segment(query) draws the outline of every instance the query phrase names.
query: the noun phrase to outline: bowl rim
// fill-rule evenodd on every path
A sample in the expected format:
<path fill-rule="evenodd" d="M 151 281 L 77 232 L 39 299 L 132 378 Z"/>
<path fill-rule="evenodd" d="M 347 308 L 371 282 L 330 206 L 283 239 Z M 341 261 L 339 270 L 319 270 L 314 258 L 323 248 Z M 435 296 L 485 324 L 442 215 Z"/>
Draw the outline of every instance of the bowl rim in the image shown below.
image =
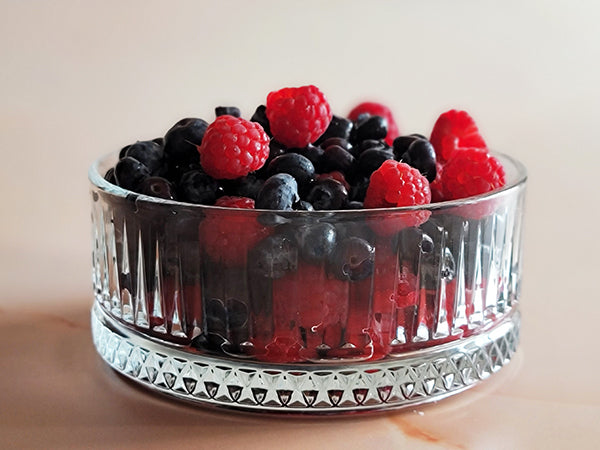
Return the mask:
<path fill-rule="evenodd" d="M 189 203 L 176 200 L 163 199 L 138 193 L 118 186 L 107 181 L 98 169 L 100 165 L 112 159 L 118 160 L 118 152 L 111 152 L 96 159 L 91 165 L 88 171 L 88 180 L 96 187 L 108 194 L 124 198 L 134 197 L 136 202 L 142 201 L 163 206 L 171 206 L 179 208 L 189 208 L 201 210 L 207 210 L 235 212 L 283 213 L 287 216 L 301 216 L 314 215 L 318 216 L 335 214 L 362 215 L 393 212 L 397 213 L 404 212 L 441 210 L 479 203 L 501 196 L 508 192 L 525 187 L 528 177 L 527 170 L 523 164 L 515 158 L 503 153 L 492 151 L 492 155 L 500 158 L 503 165 L 508 163 L 513 166 L 515 173 L 514 179 L 508 181 L 503 187 L 489 192 L 466 198 L 440 202 L 433 202 L 422 205 L 382 208 L 356 209 L 322 210 L 309 211 L 299 210 L 289 210 L 284 211 L 265 209 L 243 209 L 211 205 Z"/>

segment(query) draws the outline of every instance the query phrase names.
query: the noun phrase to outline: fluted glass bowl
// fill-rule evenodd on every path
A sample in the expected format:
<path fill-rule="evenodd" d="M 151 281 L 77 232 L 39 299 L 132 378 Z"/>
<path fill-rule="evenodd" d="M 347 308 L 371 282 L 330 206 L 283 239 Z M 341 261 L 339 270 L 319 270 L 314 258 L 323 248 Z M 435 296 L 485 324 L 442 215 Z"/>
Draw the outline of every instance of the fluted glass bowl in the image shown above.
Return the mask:
<path fill-rule="evenodd" d="M 115 186 L 102 177 L 117 162 L 116 153 L 97 160 L 90 169 L 93 233 L 93 284 L 95 300 L 92 310 L 93 338 L 99 353 L 115 370 L 156 391 L 201 404 L 274 412 L 328 413 L 395 408 L 438 399 L 460 391 L 496 372 L 510 360 L 518 342 L 522 223 L 526 172 L 521 164 L 505 155 L 495 154 L 506 170 L 507 185 L 500 190 L 471 198 L 416 207 L 367 210 L 277 212 L 195 205 L 145 196 Z"/>

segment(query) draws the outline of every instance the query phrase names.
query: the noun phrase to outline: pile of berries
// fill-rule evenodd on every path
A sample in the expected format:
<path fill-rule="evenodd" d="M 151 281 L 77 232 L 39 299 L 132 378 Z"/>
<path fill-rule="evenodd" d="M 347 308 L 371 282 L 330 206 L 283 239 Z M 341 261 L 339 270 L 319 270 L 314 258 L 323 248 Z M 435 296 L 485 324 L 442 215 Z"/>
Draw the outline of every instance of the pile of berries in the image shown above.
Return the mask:
<path fill-rule="evenodd" d="M 400 135 L 391 111 L 379 103 L 362 103 L 353 109 L 347 118 L 334 115 L 323 93 L 314 86 L 281 89 L 268 94 L 265 105 L 260 105 L 249 120 L 242 119 L 237 107 L 216 107 L 216 120 L 211 123 L 197 117 L 179 120 L 162 138 L 137 142 L 122 149 L 117 164 L 106 173 L 105 178 L 112 183 L 141 194 L 197 204 L 277 210 L 329 210 L 375 208 L 421 205 L 436 201 L 453 200 L 485 193 L 503 186 L 505 182 L 504 170 L 496 158 L 491 155 L 472 118 L 464 111 L 451 110 L 441 115 L 435 124 L 429 140 L 421 134 Z M 428 218 L 417 216 L 408 226 L 417 226 Z"/>

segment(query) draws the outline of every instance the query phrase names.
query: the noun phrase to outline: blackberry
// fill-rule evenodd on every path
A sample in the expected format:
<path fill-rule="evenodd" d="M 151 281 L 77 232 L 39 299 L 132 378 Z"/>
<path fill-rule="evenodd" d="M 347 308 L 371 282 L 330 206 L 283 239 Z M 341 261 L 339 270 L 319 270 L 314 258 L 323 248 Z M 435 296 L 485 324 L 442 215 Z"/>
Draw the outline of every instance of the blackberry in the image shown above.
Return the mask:
<path fill-rule="evenodd" d="M 270 130 L 270 125 L 268 119 L 266 115 L 266 105 L 259 105 L 250 120 L 253 122 L 259 123 L 267 134 L 272 138 L 272 134 Z"/>
<path fill-rule="evenodd" d="M 127 147 L 124 155 L 134 158 L 144 164 L 152 174 L 157 174 L 159 170 L 163 167 L 163 149 L 160 145 L 153 141 L 139 141 Z"/>
<path fill-rule="evenodd" d="M 258 194 L 255 205 L 256 209 L 291 210 L 293 205 L 299 200 L 298 190 L 298 186 L 294 177 L 285 173 L 279 173 L 268 178 Z"/>
<path fill-rule="evenodd" d="M 400 157 L 400 161 L 404 162 L 419 170 L 420 173 L 427 178 L 429 182 L 433 182 L 435 180 L 437 172 L 436 165 L 436 156 L 434 148 L 429 141 L 422 139 L 415 139 L 409 146 L 407 151 Z"/>
<path fill-rule="evenodd" d="M 314 264 L 319 264 L 327 258 L 335 248 L 337 235 L 335 227 L 328 223 L 320 222 L 322 223 L 310 223 L 302 225 L 295 230 L 295 237 L 298 247 L 300 256 L 309 263 Z"/>
<path fill-rule="evenodd" d="M 258 275 L 266 278 L 275 279 L 281 278 L 289 272 L 294 272 L 297 268 L 298 251 L 293 241 L 287 236 L 278 234 L 267 237 L 261 241 L 249 251 L 248 258 L 249 270 L 252 275 Z"/>
<path fill-rule="evenodd" d="M 375 251 L 374 247 L 365 240 L 357 237 L 350 237 L 339 242 L 330 256 L 328 266 L 329 271 L 340 280 L 344 280 L 357 281 L 365 279 L 372 275 L 374 267 Z"/>
<path fill-rule="evenodd" d="M 305 199 L 311 203 L 316 210 L 337 210 L 342 208 L 346 203 L 348 199 L 348 193 L 345 187 L 339 182 L 330 178 L 325 178 L 314 183 Z"/>
<path fill-rule="evenodd" d="M 146 166 L 133 157 L 125 156 L 116 164 L 114 172 L 115 178 L 117 185 L 129 190 L 135 191 L 142 181 L 146 178 L 150 176 L 150 172 Z"/>
<path fill-rule="evenodd" d="M 351 132 L 353 128 L 353 122 L 343 117 L 333 115 L 330 123 L 328 127 L 324 133 L 318 139 L 315 143 L 318 145 L 323 142 L 330 138 L 336 138 L 349 139 Z"/>
<path fill-rule="evenodd" d="M 239 108 L 232 106 L 219 106 L 215 108 L 215 113 L 216 117 L 218 117 L 224 115 L 230 115 L 239 118 L 241 117 L 241 112 Z"/>
<path fill-rule="evenodd" d="M 305 192 L 309 185 L 313 181 L 315 174 L 315 169 L 312 163 L 308 158 L 296 153 L 287 153 L 274 158 L 269 164 L 267 170 L 267 175 L 269 177 L 278 173 L 286 173 L 291 175 L 296 179 L 300 193 Z"/>
<path fill-rule="evenodd" d="M 172 200 L 176 199 L 175 191 L 171 183 L 167 179 L 160 177 L 155 176 L 151 176 L 143 180 L 140 184 L 138 189 L 139 193 L 150 196 L 160 198 Z"/>
<path fill-rule="evenodd" d="M 216 199 L 224 194 L 224 191 L 218 182 L 201 170 L 193 170 L 184 174 L 181 178 L 178 188 L 177 194 L 179 199 L 186 202 L 198 204 L 213 205 Z"/>

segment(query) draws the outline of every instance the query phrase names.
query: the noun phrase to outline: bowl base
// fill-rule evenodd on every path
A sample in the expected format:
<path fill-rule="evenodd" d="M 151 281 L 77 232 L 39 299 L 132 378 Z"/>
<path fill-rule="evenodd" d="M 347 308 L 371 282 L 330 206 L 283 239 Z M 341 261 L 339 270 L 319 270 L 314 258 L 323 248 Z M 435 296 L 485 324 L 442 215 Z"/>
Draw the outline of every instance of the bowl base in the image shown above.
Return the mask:
<path fill-rule="evenodd" d="M 511 360 L 519 342 L 520 313 L 516 307 L 503 320 L 492 328 L 475 336 L 390 358 L 371 362 L 318 364 L 273 364 L 193 353 L 175 345 L 159 342 L 127 328 L 109 316 L 95 303 L 91 312 L 92 335 L 95 347 L 102 358 L 116 371 L 151 390 L 201 406 L 213 406 L 257 412 L 299 414 L 334 414 L 395 409 L 436 401 L 462 391 L 480 382 L 499 370 Z"/>

